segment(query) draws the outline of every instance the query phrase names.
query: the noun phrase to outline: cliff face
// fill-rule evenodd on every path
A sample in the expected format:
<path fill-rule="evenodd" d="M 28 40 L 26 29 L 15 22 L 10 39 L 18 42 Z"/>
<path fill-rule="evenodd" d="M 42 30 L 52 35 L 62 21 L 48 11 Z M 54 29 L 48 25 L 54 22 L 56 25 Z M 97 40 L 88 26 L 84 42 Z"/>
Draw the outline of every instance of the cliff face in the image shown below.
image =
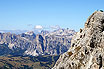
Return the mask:
<path fill-rule="evenodd" d="M 66 53 L 62 54 L 58 60 L 53 68 L 54 69 L 104 69 L 104 12 L 99 11 L 95 11 L 88 19 L 85 24 L 85 26 L 82 30 L 81 28 L 80 31 L 73 36 L 71 44 L 71 47 Z"/>

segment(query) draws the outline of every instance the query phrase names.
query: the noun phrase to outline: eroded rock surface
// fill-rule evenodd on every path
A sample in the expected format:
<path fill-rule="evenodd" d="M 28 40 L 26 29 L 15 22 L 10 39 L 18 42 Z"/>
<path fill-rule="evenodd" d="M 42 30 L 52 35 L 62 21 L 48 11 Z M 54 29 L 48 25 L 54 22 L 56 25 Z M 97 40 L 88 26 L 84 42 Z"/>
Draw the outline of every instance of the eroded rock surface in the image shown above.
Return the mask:
<path fill-rule="evenodd" d="M 85 26 L 82 30 L 81 28 L 80 31 L 74 35 L 71 43 L 71 47 L 66 53 L 62 54 L 58 60 L 53 68 L 54 69 L 104 69 L 104 12 L 99 11 L 95 11 L 88 19 L 85 24 Z"/>

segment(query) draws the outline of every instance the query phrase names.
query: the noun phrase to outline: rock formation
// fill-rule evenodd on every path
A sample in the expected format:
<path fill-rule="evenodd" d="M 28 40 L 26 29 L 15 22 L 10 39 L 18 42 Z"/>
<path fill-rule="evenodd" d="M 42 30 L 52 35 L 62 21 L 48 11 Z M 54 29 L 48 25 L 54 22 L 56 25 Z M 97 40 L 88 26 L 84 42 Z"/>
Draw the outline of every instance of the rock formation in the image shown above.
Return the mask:
<path fill-rule="evenodd" d="M 85 27 L 78 32 L 73 36 L 71 44 L 71 48 L 66 52 L 60 56 L 60 57 L 53 68 L 54 69 L 104 69 L 104 12 L 100 11 L 95 11 L 87 20 L 85 24 Z"/>

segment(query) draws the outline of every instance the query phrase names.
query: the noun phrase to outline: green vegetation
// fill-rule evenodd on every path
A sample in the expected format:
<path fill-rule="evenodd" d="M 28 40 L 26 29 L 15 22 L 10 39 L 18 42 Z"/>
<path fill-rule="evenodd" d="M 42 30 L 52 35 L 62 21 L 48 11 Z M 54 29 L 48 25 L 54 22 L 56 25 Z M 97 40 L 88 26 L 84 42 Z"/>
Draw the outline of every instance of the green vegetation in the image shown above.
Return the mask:
<path fill-rule="evenodd" d="M 0 69 L 35 69 L 33 68 L 38 69 L 48 69 L 52 68 L 59 57 L 60 56 L 52 56 L 46 55 L 48 56 L 42 56 L 32 57 L 34 56 L 29 57 L 25 56 L 26 57 L 22 56 L 0 56 Z"/>

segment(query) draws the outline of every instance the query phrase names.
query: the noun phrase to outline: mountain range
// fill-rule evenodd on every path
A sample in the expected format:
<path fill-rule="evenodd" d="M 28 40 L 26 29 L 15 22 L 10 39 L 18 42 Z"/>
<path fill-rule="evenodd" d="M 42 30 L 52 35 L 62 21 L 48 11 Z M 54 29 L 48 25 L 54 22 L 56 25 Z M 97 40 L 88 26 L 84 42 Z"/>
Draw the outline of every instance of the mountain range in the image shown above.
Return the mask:
<path fill-rule="evenodd" d="M 52 32 L 42 30 L 41 33 L 37 34 L 36 35 L 33 31 L 29 31 L 24 33 L 18 34 L 7 32 L 5 33 L 1 32 L 0 35 L 0 51 L 1 51 L 0 55 L 20 55 L 24 56 L 27 55 L 32 56 L 47 55 L 57 55 L 61 54 L 65 52 L 69 49 L 71 42 L 72 37 L 75 33 L 75 31 L 74 30 L 64 29 L 59 29 L 57 30 L 56 30 Z"/>
<path fill-rule="evenodd" d="M 0 30 L 1 33 L 6 33 L 10 32 L 12 34 L 21 34 L 27 32 L 29 30 Z"/>

